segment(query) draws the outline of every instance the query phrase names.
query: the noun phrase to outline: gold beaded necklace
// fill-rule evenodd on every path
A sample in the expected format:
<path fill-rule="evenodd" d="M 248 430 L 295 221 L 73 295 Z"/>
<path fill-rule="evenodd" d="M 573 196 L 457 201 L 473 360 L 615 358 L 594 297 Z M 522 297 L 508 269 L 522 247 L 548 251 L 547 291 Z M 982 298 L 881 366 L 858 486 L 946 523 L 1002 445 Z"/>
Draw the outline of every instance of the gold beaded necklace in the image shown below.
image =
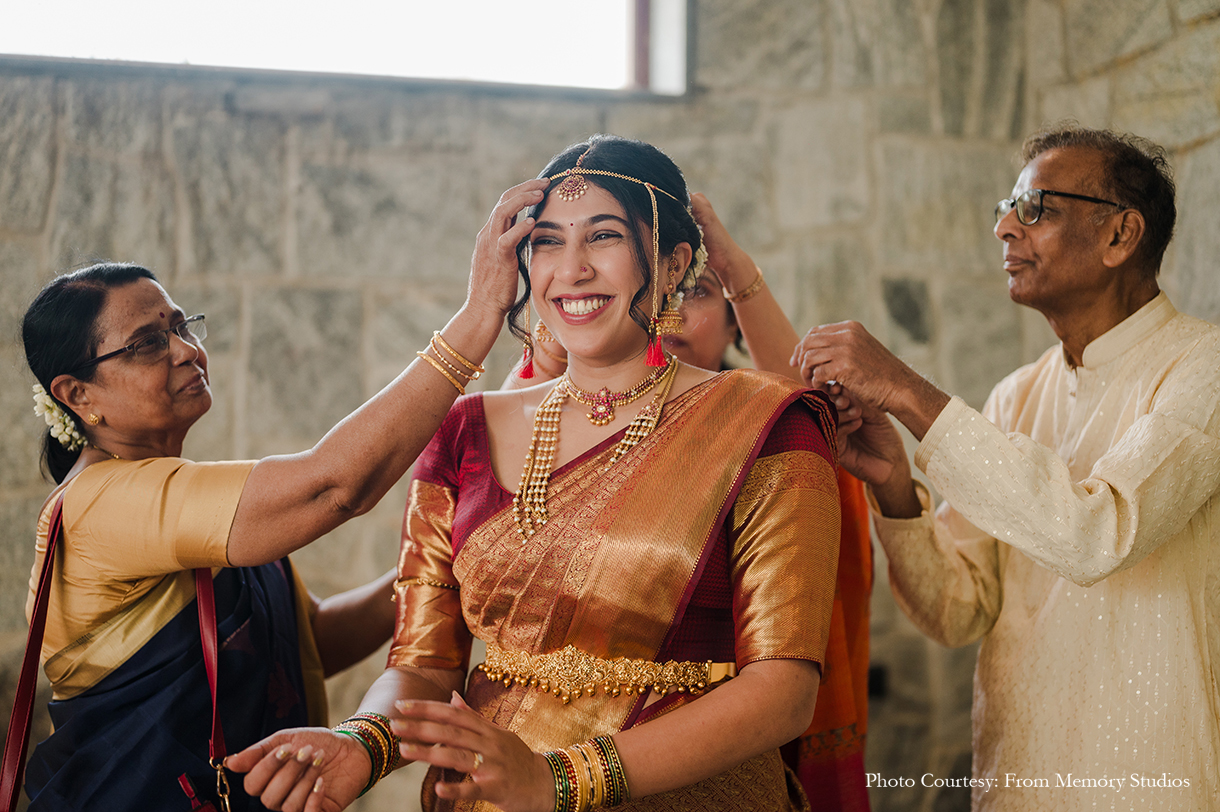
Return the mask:
<path fill-rule="evenodd" d="M 513 519 L 523 543 L 548 522 L 546 496 L 558 441 L 561 414 L 564 402 L 574 388 L 565 374 L 546 396 L 536 411 L 531 437 L 519 486 L 513 500 Z M 669 355 L 667 365 L 628 392 L 649 384 L 630 399 L 635 400 L 654 387 L 657 391 L 652 399 L 630 422 L 623 437 L 616 446 L 603 473 L 654 430 L 681 362 Z M 614 418 L 611 405 L 610 418 L 599 424 L 591 413 L 587 417 L 596 425 L 606 425 Z M 621 396 L 627 393 L 608 393 Z M 584 396 L 590 394 L 579 389 Z"/>
<path fill-rule="evenodd" d="M 576 387 L 565 370 L 556 387 L 562 389 L 564 394 L 593 410 L 585 415 L 594 426 L 606 426 L 615 419 L 615 407 L 631 403 L 643 396 L 655 386 L 668 369 L 668 365 L 654 369 L 643 381 L 622 392 L 615 392 L 603 387 L 595 393 Z"/>

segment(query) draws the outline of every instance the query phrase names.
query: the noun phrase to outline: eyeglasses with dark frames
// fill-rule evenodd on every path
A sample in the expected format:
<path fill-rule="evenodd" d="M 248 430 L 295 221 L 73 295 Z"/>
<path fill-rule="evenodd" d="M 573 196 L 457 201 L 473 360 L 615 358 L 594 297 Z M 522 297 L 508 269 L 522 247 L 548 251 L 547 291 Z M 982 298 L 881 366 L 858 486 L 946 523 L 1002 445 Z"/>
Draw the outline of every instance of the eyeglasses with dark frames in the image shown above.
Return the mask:
<path fill-rule="evenodd" d="M 1043 189 L 1030 189 L 1016 197 L 1002 200 L 997 203 L 995 210 L 995 217 L 997 224 L 1010 210 L 1016 209 L 1019 222 L 1024 225 L 1031 226 L 1038 222 L 1043 212 L 1043 196 L 1050 196 L 1062 197 L 1122 208 L 1121 204 L 1111 201 L 1083 195 Z"/>
<path fill-rule="evenodd" d="M 152 332 L 117 350 L 92 359 L 71 370 L 70 374 L 89 368 L 109 359 L 127 354 L 137 363 L 152 364 L 164 359 L 168 353 L 171 333 L 186 342 L 199 347 L 206 336 L 205 314 L 196 314 L 173 326 Z"/>

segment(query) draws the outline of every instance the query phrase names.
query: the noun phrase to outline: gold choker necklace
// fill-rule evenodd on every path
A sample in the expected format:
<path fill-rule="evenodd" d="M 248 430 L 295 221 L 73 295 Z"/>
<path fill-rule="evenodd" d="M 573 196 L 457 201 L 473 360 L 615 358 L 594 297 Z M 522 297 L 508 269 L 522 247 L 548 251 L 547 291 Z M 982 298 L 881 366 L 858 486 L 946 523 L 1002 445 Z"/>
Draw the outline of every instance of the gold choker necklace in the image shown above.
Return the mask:
<path fill-rule="evenodd" d="M 560 418 L 564 402 L 574 388 L 566 375 L 549 392 L 536 411 L 531 438 L 518 490 L 513 499 L 513 519 L 523 543 L 548 521 L 546 504 L 547 491 L 559 435 Z M 613 406 L 637 399 L 655 386 L 656 392 L 652 399 L 630 422 L 623 437 L 616 446 L 603 472 L 624 456 L 628 451 L 651 433 L 657 424 L 680 364 L 678 360 L 670 356 L 666 365 L 626 393 L 606 393 L 620 398 L 639 389 L 630 399 L 608 404 L 610 417 L 599 423 L 594 414 L 586 415 L 596 425 L 606 425 L 613 419 Z M 595 397 L 582 390 L 578 390 L 584 396 Z M 573 395 L 578 402 L 590 404 Z"/>
<path fill-rule="evenodd" d="M 567 371 L 560 379 L 557 386 L 564 394 L 593 410 L 585 415 L 594 426 L 606 426 L 615 419 L 615 407 L 631 403 L 643 396 L 658 383 L 670 366 L 656 368 L 642 381 L 624 392 L 614 392 L 605 387 L 594 393 L 577 387 L 571 380 Z"/>

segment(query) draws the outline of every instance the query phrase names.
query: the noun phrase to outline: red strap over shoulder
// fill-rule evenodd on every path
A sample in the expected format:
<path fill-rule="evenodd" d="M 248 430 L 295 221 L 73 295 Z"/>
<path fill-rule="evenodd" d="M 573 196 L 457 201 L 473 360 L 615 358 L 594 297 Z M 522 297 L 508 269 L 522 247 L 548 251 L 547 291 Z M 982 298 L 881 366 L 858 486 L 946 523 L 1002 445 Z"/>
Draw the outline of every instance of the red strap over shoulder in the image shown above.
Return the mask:
<path fill-rule="evenodd" d="M 205 666 L 212 702 L 212 728 L 209 746 L 209 755 L 214 765 L 227 756 L 218 710 L 217 691 L 218 648 L 216 615 L 212 573 L 209 568 L 199 568 L 194 571 L 197 594 L 198 611 Z"/>
<path fill-rule="evenodd" d="M 47 546 L 40 575 L 26 647 L 6 739 L 0 776 L 0 812 L 13 812 L 16 808 L 18 795 L 23 781 L 35 692 L 37 668 L 44 635 L 51 578 L 57 544 L 62 535 L 62 517 L 63 497 L 61 493 L 51 514 Z"/>
<path fill-rule="evenodd" d="M 0 812 L 14 812 L 24 775 L 35 692 L 37 668 L 45 630 L 51 578 L 56 551 L 62 535 L 63 494 L 56 502 L 51 515 L 46 550 L 38 584 L 26 647 L 6 739 L 0 776 Z M 205 665 L 212 699 L 213 719 L 209 753 L 214 766 L 224 759 L 226 752 L 217 706 L 217 668 L 218 650 L 215 605 L 211 569 L 201 568 L 195 571 L 201 633 Z"/>

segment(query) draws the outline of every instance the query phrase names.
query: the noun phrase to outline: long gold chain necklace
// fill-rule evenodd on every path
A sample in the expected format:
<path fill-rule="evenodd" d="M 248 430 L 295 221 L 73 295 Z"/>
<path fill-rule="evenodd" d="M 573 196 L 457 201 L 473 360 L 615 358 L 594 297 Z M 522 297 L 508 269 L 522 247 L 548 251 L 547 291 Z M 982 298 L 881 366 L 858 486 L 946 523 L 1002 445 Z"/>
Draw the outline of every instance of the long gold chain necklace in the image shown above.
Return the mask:
<path fill-rule="evenodd" d="M 515 525 L 523 543 L 548 522 L 546 496 L 558 441 L 561 414 L 564 402 L 570 393 L 560 380 L 546 396 L 536 411 L 531 437 L 519 486 L 513 500 L 513 516 Z M 651 400 L 630 422 L 622 438 L 616 446 L 603 472 L 608 469 L 654 430 L 681 362 L 671 356 L 666 366 L 661 369 L 650 387 L 656 386 L 656 392 Z M 631 399 L 636 399 L 649 390 L 645 389 Z M 597 425 L 605 425 L 595 421 L 592 414 L 588 418 Z"/>
<path fill-rule="evenodd" d="M 590 407 L 592 411 L 586 414 L 587 419 L 595 426 L 607 426 L 615 419 L 615 407 L 631 403 L 643 396 L 655 386 L 668 369 L 669 365 L 656 369 L 638 384 L 622 392 L 615 392 L 603 387 L 595 393 L 577 387 L 571 380 L 566 370 L 555 387 L 562 390 L 562 393 L 582 404 Z"/>

